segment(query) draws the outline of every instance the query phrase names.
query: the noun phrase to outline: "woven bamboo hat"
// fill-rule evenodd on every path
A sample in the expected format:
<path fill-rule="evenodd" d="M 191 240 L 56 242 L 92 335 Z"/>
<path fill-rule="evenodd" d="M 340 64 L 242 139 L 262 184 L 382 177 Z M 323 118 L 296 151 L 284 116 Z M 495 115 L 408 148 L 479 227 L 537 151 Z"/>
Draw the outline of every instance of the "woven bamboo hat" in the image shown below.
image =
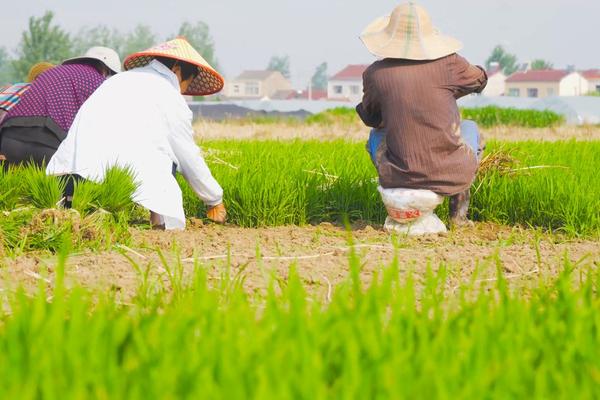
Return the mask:
<path fill-rule="evenodd" d="M 222 76 L 211 67 L 208 63 L 189 43 L 184 37 L 179 37 L 170 41 L 158 45 L 144 51 L 132 54 L 125 59 L 124 66 L 125 70 L 144 66 L 151 62 L 155 57 L 165 57 L 170 58 L 195 65 L 198 69 L 198 73 L 189 86 L 184 95 L 195 96 L 203 96 L 213 94 L 218 92 L 224 87 L 224 80 Z"/>
<path fill-rule="evenodd" d="M 413 2 L 398 5 L 390 15 L 379 18 L 366 27 L 360 37 L 369 51 L 377 57 L 386 58 L 394 58 L 416 60 L 433 60 L 444 57 L 457 52 L 463 47 L 461 42 L 451 37 L 443 35 L 433 26 L 429 15 L 425 9 Z"/>

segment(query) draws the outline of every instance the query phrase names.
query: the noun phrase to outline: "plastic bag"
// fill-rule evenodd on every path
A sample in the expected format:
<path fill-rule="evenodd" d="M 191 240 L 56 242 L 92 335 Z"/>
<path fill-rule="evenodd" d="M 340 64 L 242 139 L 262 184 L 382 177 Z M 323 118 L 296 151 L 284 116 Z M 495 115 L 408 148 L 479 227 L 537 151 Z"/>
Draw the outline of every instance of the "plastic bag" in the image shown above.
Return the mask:
<path fill-rule="evenodd" d="M 384 228 L 384 230 L 407 234 L 413 236 L 443 233 L 447 231 L 445 224 L 434 213 L 435 208 L 443 202 L 444 197 L 428 190 L 399 189 L 384 189 L 380 186 L 378 189 L 381 195 L 388 214 Z"/>
<path fill-rule="evenodd" d="M 431 191 L 427 190 L 397 189 L 385 189 L 380 186 L 378 189 L 382 197 L 383 202 L 387 210 L 390 217 L 398 223 L 409 223 L 429 214 L 433 213 L 436 207 L 443 202 L 443 197 Z"/>
<path fill-rule="evenodd" d="M 385 223 L 384 229 L 389 232 L 395 232 L 412 236 L 420 236 L 428 234 L 438 234 L 447 232 L 447 229 L 445 225 L 436 214 L 432 213 L 420 218 L 414 222 L 406 224 L 407 223 L 402 224 L 397 222 L 388 216 Z"/>

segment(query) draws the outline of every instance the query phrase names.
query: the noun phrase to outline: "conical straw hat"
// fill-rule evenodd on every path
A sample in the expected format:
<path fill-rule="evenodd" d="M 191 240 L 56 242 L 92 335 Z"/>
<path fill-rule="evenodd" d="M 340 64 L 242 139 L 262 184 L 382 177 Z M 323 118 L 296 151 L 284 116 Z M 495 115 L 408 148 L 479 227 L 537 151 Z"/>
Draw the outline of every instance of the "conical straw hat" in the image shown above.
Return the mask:
<path fill-rule="evenodd" d="M 34 81 L 37 77 L 49 69 L 53 68 L 54 64 L 47 62 L 40 62 L 31 67 L 29 71 L 26 82 L 30 83 Z"/>
<path fill-rule="evenodd" d="M 144 51 L 132 54 L 125 59 L 124 66 L 125 70 L 144 66 L 151 62 L 155 57 L 165 57 L 174 59 L 192 64 L 198 67 L 198 73 L 188 88 L 184 95 L 195 96 L 201 96 L 210 95 L 218 92 L 224 87 L 224 80 L 221 75 L 212 68 L 208 63 L 189 43 L 185 38 L 179 37 L 170 41 L 158 45 Z"/>
<path fill-rule="evenodd" d="M 391 15 L 379 18 L 370 24 L 363 32 L 360 37 L 369 51 L 377 57 L 386 58 L 394 58 L 416 60 L 434 60 L 457 52 L 463 47 L 461 42 L 451 37 L 443 35 L 433 26 L 430 17 L 424 8 L 411 2 L 402 4 L 394 9 Z"/>

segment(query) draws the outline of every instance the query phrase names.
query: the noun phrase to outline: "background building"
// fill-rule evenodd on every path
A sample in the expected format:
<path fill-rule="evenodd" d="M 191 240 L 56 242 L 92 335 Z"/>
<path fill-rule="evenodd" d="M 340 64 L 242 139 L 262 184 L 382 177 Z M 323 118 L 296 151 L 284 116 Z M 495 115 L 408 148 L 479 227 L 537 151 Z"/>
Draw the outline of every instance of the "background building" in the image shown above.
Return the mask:
<path fill-rule="evenodd" d="M 517 72 L 507 78 L 505 92 L 506 96 L 517 97 L 542 98 L 554 96 L 578 96 L 585 95 L 589 90 L 589 85 L 587 80 L 578 72 L 566 70 L 527 70 L 529 71 Z"/>
<path fill-rule="evenodd" d="M 486 87 L 482 93 L 482 95 L 490 97 L 501 96 L 505 95 L 505 87 L 507 76 L 503 72 L 499 64 L 500 63 L 492 63 L 489 70 L 487 72 L 488 78 L 488 82 Z"/>
<path fill-rule="evenodd" d="M 270 98 L 276 93 L 284 91 L 293 91 L 291 82 L 287 79 L 278 71 L 264 70 L 259 71 L 245 71 L 233 80 L 226 83 L 225 94 L 227 97 L 235 99 L 257 99 Z"/>
<path fill-rule="evenodd" d="M 329 100 L 338 101 L 348 101 L 354 103 L 358 103 L 362 100 L 363 92 L 363 84 L 362 75 L 369 65 L 349 65 L 330 78 L 328 84 L 327 96 Z"/>
<path fill-rule="evenodd" d="M 584 71 L 581 73 L 584 78 L 588 81 L 588 92 L 595 92 L 593 91 L 600 93 L 600 70 L 598 69 L 593 69 L 595 70 L 590 70 Z"/>

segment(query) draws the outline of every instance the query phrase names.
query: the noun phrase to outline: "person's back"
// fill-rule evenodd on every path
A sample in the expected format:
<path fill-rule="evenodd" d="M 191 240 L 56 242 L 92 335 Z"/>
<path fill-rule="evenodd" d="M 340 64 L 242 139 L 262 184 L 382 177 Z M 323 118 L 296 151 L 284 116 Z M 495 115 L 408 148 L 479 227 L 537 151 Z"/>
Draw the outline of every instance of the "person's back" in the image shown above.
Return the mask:
<path fill-rule="evenodd" d="M 31 85 L 20 101 L 7 115 L 5 124 L 9 124 L 11 119 L 22 117 L 38 118 L 47 118 L 64 132 L 68 131 L 79 108 L 83 103 L 104 80 L 104 76 L 91 65 L 81 64 L 58 65 L 40 76 Z"/>
<path fill-rule="evenodd" d="M 63 64 L 52 68 L 39 75 L 23 95 L 19 102 L 9 111 L 0 129 L 0 152 L 5 155 L 9 164 L 19 164 L 30 161 L 40 165 L 49 160 L 66 136 L 80 107 L 88 98 L 104 81 L 107 76 L 120 71 L 120 59 L 114 50 L 102 47 L 93 47 L 85 55 L 64 61 Z"/>
<path fill-rule="evenodd" d="M 129 168 L 138 184 L 133 200 L 151 211 L 153 225 L 171 229 L 181 229 L 186 226 L 181 191 L 174 176 L 175 169 L 180 171 L 197 194 L 209 208 L 209 218 L 223 223 L 227 214 L 222 203 L 223 190 L 210 172 L 193 137 L 192 114 L 182 94 L 199 95 L 211 94 L 221 90 L 224 81 L 184 39 L 178 38 L 148 50 L 130 55 L 125 62 L 126 72 L 118 75 L 103 84 L 88 100 L 79 111 L 66 139 L 48 164 L 47 173 L 53 175 L 73 174 L 96 181 L 102 180 L 108 168 L 115 166 Z M 157 52 L 163 52 L 163 57 L 156 57 Z"/>
<path fill-rule="evenodd" d="M 462 48 L 462 43 L 454 38 L 442 34 L 434 27 L 426 10 L 412 1 L 395 7 L 391 14 L 377 19 L 367 26 L 360 37 L 369 51 L 380 59 L 367 68 L 363 76 L 364 95 L 362 103 L 357 106 L 357 112 L 364 123 L 372 128 L 367 145 L 367 149 L 378 172 L 380 185 L 386 189 L 399 188 L 413 190 L 428 190 L 444 196 L 450 196 L 450 218 L 453 224 L 467 223 L 470 187 L 475 178 L 481 151 L 481 138 L 476 124 L 472 121 L 461 121 L 456 99 L 471 93 L 480 93 L 487 85 L 487 76 L 483 68 L 472 65 L 456 53 Z"/>
<path fill-rule="evenodd" d="M 72 127 L 84 141 L 86 145 L 78 148 L 73 167 L 75 171 L 84 168 L 93 176 L 101 176 L 104 172 L 106 163 L 123 165 L 150 160 L 158 169 L 166 163 L 169 167 L 163 170 L 169 170 L 174 157 L 168 144 L 167 137 L 170 131 L 168 125 L 169 113 L 179 106 L 187 109 L 183 98 L 175 87 L 162 77 L 148 72 L 148 66 L 121 73 L 107 81 L 94 93 L 82 107 Z M 111 110 L 104 118 L 95 114 L 97 110 Z"/>
<path fill-rule="evenodd" d="M 473 73 L 480 74 L 479 70 L 470 70 L 468 62 L 456 53 L 433 61 L 418 61 L 388 58 L 374 63 L 365 72 L 365 92 L 376 101 L 380 110 L 381 124 L 387 131 L 386 140 L 392 172 L 382 172 L 380 177 L 383 187 L 427 188 L 441 194 L 453 194 L 462 190 L 470 184 L 477 168 L 477 161 L 473 152 L 464 144 L 460 132 L 460 114 L 455 100 L 471 90 L 468 85 L 479 85 Z"/>

